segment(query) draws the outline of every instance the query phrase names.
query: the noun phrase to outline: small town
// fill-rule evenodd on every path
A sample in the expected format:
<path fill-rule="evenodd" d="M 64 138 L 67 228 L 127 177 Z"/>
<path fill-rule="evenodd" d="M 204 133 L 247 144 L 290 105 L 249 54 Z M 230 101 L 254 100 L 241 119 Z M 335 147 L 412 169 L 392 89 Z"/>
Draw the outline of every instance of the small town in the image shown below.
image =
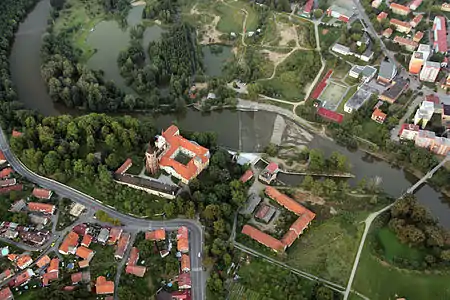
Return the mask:
<path fill-rule="evenodd" d="M 443 0 L 14 0 L 0 0 L 0 230 L 0 300 L 125 300 L 136 299 L 165 300 L 405 300 L 450 299 L 448 284 L 450 277 L 450 146 L 450 2 Z"/>

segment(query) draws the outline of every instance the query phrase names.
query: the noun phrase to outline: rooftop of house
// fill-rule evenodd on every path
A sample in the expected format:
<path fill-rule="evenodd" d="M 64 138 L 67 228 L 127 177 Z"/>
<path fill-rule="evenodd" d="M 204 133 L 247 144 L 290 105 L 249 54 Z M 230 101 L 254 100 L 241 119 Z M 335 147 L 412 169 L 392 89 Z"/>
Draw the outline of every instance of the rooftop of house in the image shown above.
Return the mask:
<path fill-rule="evenodd" d="M 133 159 L 129 158 L 115 171 L 115 174 L 119 174 L 121 175 L 127 171 L 132 165 L 132 160 Z"/>
<path fill-rule="evenodd" d="M 72 231 L 66 236 L 66 237 L 61 244 L 59 250 L 59 252 L 61 252 L 64 254 L 68 253 L 70 249 L 68 248 L 72 247 L 76 247 L 78 244 L 78 238 L 79 238 L 78 234 Z"/>
<path fill-rule="evenodd" d="M 10 300 L 14 299 L 13 295 L 9 287 L 7 287 L 0 290 L 0 300 Z"/>
<path fill-rule="evenodd" d="M 416 25 L 420 23 L 423 18 L 423 15 L 422 14 L 418 14 L 420 15 L 417 15 L 413 18 L 412 23 L 413 21 Z"/>
<path fill-rule="evenodd" d="M 398 36 L 397 35 L 394 39 L 394 42 L 396 42 L 402 45 L 408 46 L 416 48 L 418 47 L 418 43 L 410 39 Z"/>
<path fill-rule="evenodd" d="M 129 257 L 128 258 L 127 265 L 135 265 L 137 263 L 139 256 L 139 251 L 137 247 L 132 247 L 130 251 Z"/>
<path fill-rule="evenodd" d="M 83 275 L 83 273 L 82 272 L 79 272 L 71 274 L 71 278 L 72 284 L 76 284 L 82 281 Z"/>
<path fill-rule="evenodd" d="M 179 129 L 174 125 L 172 125 L 162 133 L 163 138 L 164 137 L 169 148 L 161 157 L 159 162 L 160 166 L 165 166 L 173 168 L 180 176 L 187 180 L 194 178 L 198 172 L 198 168 L 194 161 L 198 159 L 204 164 L 208 162 L 210 154 L 208 149 L 186 139 L 179 134 Z M 185 149 L 194 154 L 194 155 L 189 161 L 186 165 L 176 161 L 174 155 L 179 148 Z"/>
<path fill-rule="evenodd" d="M 377 17 L 377 18 L 379 21 L 384 19 L 388 17 L 388 14 L 385 12 L 380 12 Z"/>
<path fill-rule="evenodd" d="M 413 10 L 417 9 L 417 6 L 418 8 L 421 4 L 423 0 L 413 0 L 409 3 L 409 7 Z"/>
<path fill-rule="evenodd" d="M 105 277 L 103 276 L 99 276 L 96 281 L 95 287 L 96 289 L 96 294 L 98 295 L 109 294 L 113 294 L 114 292 L 114 282 L 112 281 L 107 281 Z"/>
<path fill-rule="evenodd" d="M 423 37 L 424 35 L 425 34 L 421 31 L 417 31 L 414 36 L 413 39 L 420 41 Z"/>
<path fill-rule="evenodd" d="M 395 3 L 391 3 L 390 6 L 391 9 L 396 10 L 401 10 L 409 13 L 410 12 L 410 8 L 406 6 L 399 4 Z"/>
<path fill-rule="evenodd" d="M 385 118 L 386 120 L 387 114 L 385 113 L 381 110 L 377 108 L 377 109 L 374 110 L 372 114 L 372 119 L 374 119 L 384 122 Z"/>
<path fill-rule="evenodd" d="M 256 213 L 255 216 L 256 218 L 264 220 L 265 222 L 269 222 L 270 220 L 276 212 L 276 209 L 273 207 L 272 206 L 263 204 Z"/>
<path fill-rule="evenodd" d="M 32 195 L 37 198 L 44 199 L 49 199 L 51 197 L 52 193 L 52 191 L 46 189 L 38 188 L 34 188 L 32 192 Z"/>
<path fill-rule="evenodd" d="M 244 183 L 250 180 L 254 175 L 253 171 L 250 169 L 249 169 L 240 177 L 240 181 Z"/>
<path fill-rule="evenodd" d="M 51 214 L 54 212 L 55 208 L 55 206 L 51 204 L 40 203 L 36 202 L 29 202 L 27 206 L 28 210 L 33 211 L 37 211 L 49 214 Z"/>
<path fill-rule="evenodd" d="M 177 250 L 181 252 L 188 252 L 189 250 L 189 242 L 187 238 L 182 237 L 177 240 Z"/>
<path fill-rule="evenodd" d="M 31 256 L 24 254 L 26 255 L 20 255 L 16 260 L 16 265 L 21 269 L 23 269 L 33 262 L 33 258 L 32 260 Z"/>
<path fill-rule="evenodd" d="M 408 23 L 394 18 L 393 17 L 390 21 L 390 24 L 393 25 L 402 27 L 406 28 L 410 28 L 412 27 L 411 24 Z"/>
<path fill-rule="evenodd" d="M 27 269 L 21 273 L 15 278 L 14 285 L 15 287 L 19 286 L 28 281 L 31 277 L 35 275 L 32 269 Z"/>
<path fill-rule="evenodd" d="M 87 234 L 85 236 L 84 234 L 81 244 L 82 245 L 86 247 L 89 247 L 92 241 L 93 237 L 91 235 Z"/>
<path fill-rule="evenodd" d="M 187 227 L 185 226 L 181 226 L 178 228 L 177 235 L 177 239 L 182 239 L 180 238 L 188 239 L 188 234 L 189 232 Z"/>
<path fill-rule="evenodd" d="M 127 274 L 131 274 L 140 277 L 144 277 L 146 271 L 146 267 L 144 266 L 131 265 L 127 265 L 125 270 Z"/>
<path fill-rule="evenodd" d="M 149 231 L 145 233 L 145 239 L 150 240 L 165 240 L 166 236 L 166 234 L 165 229 L 161 228 L 162 229 L 158 229 L 151 231 Z"/>
<path fill-rule="evenodd" d="M 123 229 L 119 227 L 112 227 L 109 232 L 109 236 L 108 243 L 109 244 L 113 245 L 114 244 L 119 240 L 123 232 Z"/>
<path fill-rule="evenodd" d="M 436 16 L 433 23 L 433 30 L 435 34 L 436 39 L 434 43 L 438 45 L 438 50 L 441 52 L 446 52 L 448 48 L 447 43 L 447 38 L 446 21 L 445 17 L 441 16 Z"/>
<path fill-rule="evenodd" d="M 181 288 L 186 287 L 190 287 L 191 285 L 191 280 L 190 273 L 181 273 L 178 277 L 178 286 Z"/>
<path fill-rule="evenodd" d="M 49 256 L 47 255 L 44 256 L 37 261 L 36 264 L 39 268 L 43 267 L 49 264 L 50 262 L 51 261 Z"/>
<path fill-rule="evenodd" d="M 3 152 L 1 150 L 0 152 L 0 161 L 6 161 L 6 158 Z"/>
<path fill-rule="evenodd" d="M 387 36 L 388 37 L 392 35 L 393 31 L 391 28 L 388 28 L 383 31 L 383 36 Z"/>
<path fill-rule="evenodd" d="M 384 91 L 383 90 L 382 96 L 394 100 L 398 98 L 408 85 L 408 81 L 400 77 L 398 77 L 389 88 Z"/>
<path fill-rule="evenodd" d="M 58 258 L 54 258 L 52 259 L 51 259 L 49 267 L 48 266 L 47 271 L 48 273 L 53 272 L 57 272 L 59 269 L 59 260 Z"/>
<path fill-rule="evenodd" d="M 268 185 L 265 189 L 265 193 L 272 199 L 279 203 L 281 205 L 285 207 L 285 208 L 298 215 L 313 213 L 299 203 L 294 200 L 286 195 L 280 192 L 275 188 Z"/>
<path fill-rule="evenodd" d="M 125 251 L 131 237 L 132 236 L 128 233 L 123 233 L 118 242 L 117 248 L 115 254 L 117 256 L 123 257 Z"/>
<path fill-rule="evenodd" d="M 189 255 L 186 254 L 182 254 L 181 259 L 181 270 L 190 270 L 190 259 Z"/>
<path fill-rule="evenodd" d="M 279 240 L 263 232 L 256 228 L 249 225 L 244 225 L 242 230 L 242 234 L 244 234 L 255 240 L 260 243 L 278 252 L 283 252 L 285 249 L 285 245 Z"/>
<path fill-rule="evenodd" d="M 94 251 L 84 246 L 79 246 L 76 251 L 76 255 L 84 260 L 90 260 L 92 257 L 94 253 Z"/>

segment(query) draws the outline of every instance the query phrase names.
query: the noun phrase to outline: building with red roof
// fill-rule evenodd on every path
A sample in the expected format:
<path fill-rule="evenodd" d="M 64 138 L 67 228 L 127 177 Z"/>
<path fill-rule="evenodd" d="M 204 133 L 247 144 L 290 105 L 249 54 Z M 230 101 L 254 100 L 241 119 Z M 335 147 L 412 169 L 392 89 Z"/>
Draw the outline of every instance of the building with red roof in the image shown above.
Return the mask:
<path fill-rule="evenodd" d="M 185 238 L 186 240 L 188 237 L 188 228 L 185 226 L 181 226 L 178 228 L 177 235 L 177 239 Z"/>
<path fill-rule="evenodd" d="M 95 287 L 96 289 L 96 294 L 98 295 L 113 294 L 114 292 L 114 282 L 112 281 L 107 281 L 105 277 L 103 276 L 99 276 L 96 281 Z"/>
<path fill-rule="evenodd" d="M 7 287 L 0 290 L 0 300 L 13 300 L 14 298 L 12 293 L 9 287 Z"/>
<path fill-rule="evenodd" d="M 446 21 L 445 17 L 441 16 L 436 16 L 434 20 L 432 29 L 434 38 L 433 47 L 436 52 L 441 52 L 446 53 L 448 49 L 447 42 L 447 36 Z"/>
<path fill-rule="evenodd" d="M 131 265 L 127 265 L 125 270 L 127 274 L 131 274 L 140 277 L 144 277 L 146 271 L 146 267 L 144 266 Z"/>
<path fill-rule="evenodd" d="M 253 239 L 269 248 L 276 252 L 284 252 L 285 248 L 286 248 L 284 244 L 279 240 L 267 234 L 252 226 L 248 225 L 244 225 L 242 230 L 241 233 L 248 236 Z"/>
<path fill-rule="evenodd" d="M 341 114 L 327 109 L 323 107 L 321 107 L 317 110 L 317 114 L 323 118 L 332 121 L 336 123 L 342 123 L 343 119 L 344 116 Z"/>
<path fill-rule="evenodd" d="M 300 204 L 291 198 L 284 194 L 280 192 L 275 188 L 270 186 L 265 187 L 265 192 L 268 197 L 276 201 L 276 202 L 297 215 L 301 215 L 307 213 L 308 210 Z"/>
<path fill-rule="evenodd" d="M 313 6 L 314 2 L 314 0 L 307 0 L 304 6 L 303 5 L 303 10 L 302 12 L 304 13 L 301 13 L 305 16 L 309 17 L 312 11 Z"/>
<path fill-rule="evenodd" d="M 28 210 L 30 211 L 34 211 L 41 212 L 45 214 L 53 214 L 55 210 L 55 206 L 50 204 L 41 203 L 35 202 L 29 202 L 27 206 Z"/>
<path fill-rule="evenodd" d="M 23 134 L 24 133 L 14 130 L 12 132 L 12 137 L 21 137 Z"/>
<path fill-rule="evenodd" d="M 47 255 L 44 256 L 37 261 L 36 264 L 39 268 L 41 268 L 48 265 L 49 263 L 50 265 L 50 261 L 51 261 L 49 256 Z"/>
<path fill-rule="evenodd" d="M 147 171 L 153 174 L 160 168 L 183 182 L 183 183 L 188 184 L 190 180 L 197 177 L 200 172 L 209 165 L 210 151 L 194 142 L 186 139 L 180 135 L 178 127 L 172 125 L 164 131 L 161 136 L 158 136 L 154 146 L 151 144 L 146 153 L 146 165 Z"/>
<path fill-rule="evenodd" d="M 177 250 L 182 253 L 186 253 L 189 252 L 189 242 L 187 238 L 179 238 L 177 241 Z"/>
<path fill-rule="evenodd" d="M 84 246 L 79 246 L 76 251 L 76 255 L 84 260 L 90 261 L 93 257 L 95 253 L 95 251 Z"/>
<path fill-rule="evenodd" d="M 77 225 L 72 228 L 72 231 L 79 235 L 83 236 L 87 234 L 89 231 L 89 229 L 87 225 L 83 223 Z"/>
<path fill-rule="evenodd" d="M 88 267 L 89 267 L 89 261 L 85 260 L 80 261 L 78 263 L 80 268 L 82 269 Z"/>
<path fill-rule="evenodd" d="M 2 169 L 0 172 L 0 178 L 5 178 L 11 176 L 9 175 L 15 171 L 10 167 L 9 167 Z"/>
<path fill-rule="evenodd" d="M 387 115 L 387 114 L 382 111 L 378 108 L 376 108 L 373 112 L 371 116 L 371 119 L 376 122 L 382 124 L 385 122 Z"/>
<path fill-rule="evenodd" d="M 411 22 L 410 21 L 410 25 L 414 28 L 420 23 L 423 18 L 423 16 L 424 15 L 420 14 L 416 16 L 415 16 Z"/>
<path fill-rule="evenodd" d="M 418 46 L 418 43 L 410 39 L 398 36 L 396 36 L 393 41 L 398 44 L 405 47 L 406 49 L 410 51 L 414 51 Z"/>
<path fill-rule="evenodd" d="M 129 256 L 128 258 L 127 265 L 134 265 L 138 262 L 139 256 L 139 251 L 137 247 L 132 247 L 132 250 L 131 248 Z"/>
<path fill-rule="evenodd" d="M 76 247 L 78 246 L 78 241 L 79 235 L 72 231 L 69 233 L 61 244 L 59 250 L 60 253 L 64 255 L 66 255 L 70 253 L 74 255 L 76 251 Z"/>
<path fill-rule="evenodd" d="M 265 168 L 260 174 L 259 176 L 259 180 L 260 180 L 268 184 L 270 184 L 274 179 L 275 181 L 278 171 L 279 173 L 279 167 L 277 163 L 271 162 Z"/>
<path fill-rule="evenodd" d="M 15 178 L 10 179 L 0 180 L 0 187 L 4 187 L 16 185 L 17 181 Z"/>
<path fill-rule="evenodd" d="M 32 195 L 37 198 L 42 199 L 50 199 L 52 195 L 53 192 L 49 190 L 41 188 L 34 188 L 32 192 Z"/>
<path fill-rule="evenodd" d="M 181 273 L 178 277 L 178 283 L 179 289 L 191 289 L 191 280 L 190 273 Z"/>
<path fill-rule="evenodd" d="M 185 254 L 183 254 L 182 253 L 180 262 L 181 266 L 181 271 L 184 272 L 189 272 L 190 270 L 190 259 L 189 255 Z"/>
<path fill-rule="evenodd" d="M 384 30 L 382 34 L 384 37 L 388 38 L 393 34 L 393 30 L 390 28 L 388 28 Z"/>
<path fill-rule="evenodd" d="M 83 275 L 83 273 L 82 272 L 78 272 L 73 274 L 72 273 L 71 278 L 72 284 L 77 284 L 82 281 Z"/>
<path fill-rule="evenodd" d="M 123 233 L 118 242 L 117 248 L 115 252 L 115 258 L 120 259 L 122 259 L 125 253 L 125 251 L 129 243 L 131 235 L 128 233 Z"/>
<path fill-rule="evenodd" d="M 240 177 L 240 181 L 244 183 L 245 183 L 251 179 L 253 178 L 254 174 L 252 170 L 250 169 L 249 169 Z"/>
<path fill-rule="evenodd" d="M 52 272 L 50 273 L 46 273 L 42 276 L 43 286 L 48 286 L 50 282 L 58 279 L 59 277 L 59 272 Z"/>
<path fill-rule="evenodd" d="M 412 10 L 416 10 L 421 4 L 423 0 L 411 0 L 413 1 L 409 4 L 409 8 Z"/>
<path fill-rule="evenodd" d="M 47 270 L 48 273 L 54 272 L 58 272 L 59 270 L 59 259 L 57 258 L 53 258 L 50 262 L 50 264 Z"/>
<path fill-rule="evenodd" d="M 1 283 L 10 278 L 14 275 L 14 272 L 10 269 L 5 270 L 4 272 L 0 273 L 0 283 Z"/>
<path fill-rule="evenodd" d="M 162 229 L 158 229 L 151 231 L 149 231 L 145 233 L 145 238 L 146 240 L 157 241 L 165 240 L 166 236 L 166 233 L 164 228 L 160 228 Z"/>
<path fill-rule="evenodd" d="M 110 245 L 113 245 L 117 243 L 117 242 L 120 238 L 122 234 L 123 230 L 122 228 L 118 227 L 112 227 L 109 233 L 109 238 L 107 243 Z"/>
<path fill-rule="evenodd" d="M 7 161 L 5 156 L 3 152 L 1 150 L 0 153 L 0 164 L 6 163 Z"/>
<path fill-rule="evenodd" d="M 330 70 L 328 70 L 324 77 L 322 79 L 311 94 L 310 98 L 311 97 L 313 99 L 317 99 L 325 88 L 327 84 L 327 81 L 331 75 L 333 71 L 331 68 Z"/>
<path fill-rule="evenodd" d="M 397 31 L 405 33 L 409 33 L 411 31 L 412 27 L 410 23 L 406 22 L 396 19 L 394 19 L 394 18 L 390 20 L 390 25 L 391 25 L 395 26 L 396 30 Z"/>
<path fill-rule="evenodd" d="M 16 287 L 20 286 L 29 282 L 30 280 L 35 274 L 32 269 L 27 269 L 21 273 L 17 276 L 13 282 L 13 286 Z"/>
<path fill-rule="evenodd" d="M 115 174 L 119 174 L 121 175 L 125 173 L 132 165 L 132 160 L 133 159 L 129 158 L 115 171 Z"/>
<path fill-rule="evenodd" d="M 5 187 L 0 188 L 0 194 L 4 194 L 8 193 L 12 191 L 22 191 L 23 189 L 23 185 L 21 184 L 16 184 L 16 185 Z"/>
<path fill-rule="evenodd" d="M 91 235 L 87 234 L 85 235 L 84 235 L 82 240 L 81 245 L 85 247 L 89 247 L 92 241 L 93 237 Z"/>
<path fill-rule="evenodd" d="M 31 256 L 24 254 L 26 255 L 20 255 L 16 260 L 16 264 L 18 268 L 23 270 L 24 269 L 28 267 L 33 262 L 33 258 L 32 260 Z"/>
<path fill-rule="evenodd" d="M 417 43 L 419 43 L 420 42 L 424 35 L 425 34 L 421 31 L 417 31 L 413 37 L 413 41 Z"/>
<path fill-rule="evenodd" d="M 388 14 L 385 12 L 380 12 L 377 17 L 378 22 L 380 22 L 388 17 Z"/>
<path fill-rule="evenodd" d="M 399 4 L 395 3 L 391 3 L 390 5 L 390 9 L 396 14 L 402 15 L 405 16 L 409 14 L 411 10 L 410 9 L 409 7 Z"/>
<path fill-rule="evenodd" d="M 191 300 L 191 295 L 189 290 L 184 290 L 182 291 L 175 291 L 171 293 L 172 300 Z"/>

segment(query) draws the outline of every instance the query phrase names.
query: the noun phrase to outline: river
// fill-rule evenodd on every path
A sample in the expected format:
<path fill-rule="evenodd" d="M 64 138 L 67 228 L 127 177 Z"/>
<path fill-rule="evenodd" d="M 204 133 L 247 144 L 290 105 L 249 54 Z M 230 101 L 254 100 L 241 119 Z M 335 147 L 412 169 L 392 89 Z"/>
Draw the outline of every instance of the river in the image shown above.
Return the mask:
<path fill-rule="evenodd" d="M 42 42 L 41 37 L 45 30 L 47 19 L 49 15 L 49 0 L 42 0 L 19 27 L 11 55 L 11 70 L 13 79 L 18 91 L 19 98 L 28 108 L 37 110 L 45 115 L 55 115 L 67 112 L 62 107 L 54 105 L 48 95 L 43 81 L 40 75 L 40 58 L 39 54 Z M 174 122 L 185 130 L 206 131 L 213 131 L 218 133 L 218 141 L 222 146 L 243 151 L 254 152 L 261 151 L 270 141 L 274 125 L 276 114 L 269 112 L 239 112 L 226 110 L 204 114 L 197 111 L 189 110 L 183 116 L 166 115 L 156 118 L 157 127 L 163 128 Z M 383 189 L 392 196 L 399 196 L 418 179 L 400 169 L 391 167 L 388 163 L 376 159 L 360 151 L 351 152 L 329 140 L 317 136 L 309 143 L 308 147 L 322 149 L 326 154 L 337 150 L 347 156 L 352 166 L 352 171 L 357 177 L 349 182 L 354 184 L 363 178 L 370 179 L 377 177 L 381 179 Z M 416 193 L 420 202 L 427 206 L 430 210 L 440 221 L 443 226 L 450 228 L 450 202 L 439 193 L 427 185 L 423 185 Z M 301 181 L 301 177 L 282 178 L 287 183 L 297 184 Z M 116 56 L 109 64 L 116 65 Z M 108 48 L 112 52 L 121 50 Z M 113 39 L 118 37 L 108 37 Z"/>

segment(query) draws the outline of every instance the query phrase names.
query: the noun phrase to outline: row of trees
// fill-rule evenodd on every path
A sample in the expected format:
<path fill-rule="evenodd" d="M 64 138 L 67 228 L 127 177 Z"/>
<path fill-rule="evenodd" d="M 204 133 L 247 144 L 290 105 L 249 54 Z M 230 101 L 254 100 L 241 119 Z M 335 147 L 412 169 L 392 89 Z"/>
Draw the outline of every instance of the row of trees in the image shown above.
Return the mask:
<path fill-rule="evenodd" d="M 158 19 L 163 21 L 167 23 L 174 23 L 177 19 L 179 5 L 177 0 L 161 0 L 157 1 L 151 1 L 147 2 L 146 6 L 143 12 L 143 18 L 152 19 Z"/>

